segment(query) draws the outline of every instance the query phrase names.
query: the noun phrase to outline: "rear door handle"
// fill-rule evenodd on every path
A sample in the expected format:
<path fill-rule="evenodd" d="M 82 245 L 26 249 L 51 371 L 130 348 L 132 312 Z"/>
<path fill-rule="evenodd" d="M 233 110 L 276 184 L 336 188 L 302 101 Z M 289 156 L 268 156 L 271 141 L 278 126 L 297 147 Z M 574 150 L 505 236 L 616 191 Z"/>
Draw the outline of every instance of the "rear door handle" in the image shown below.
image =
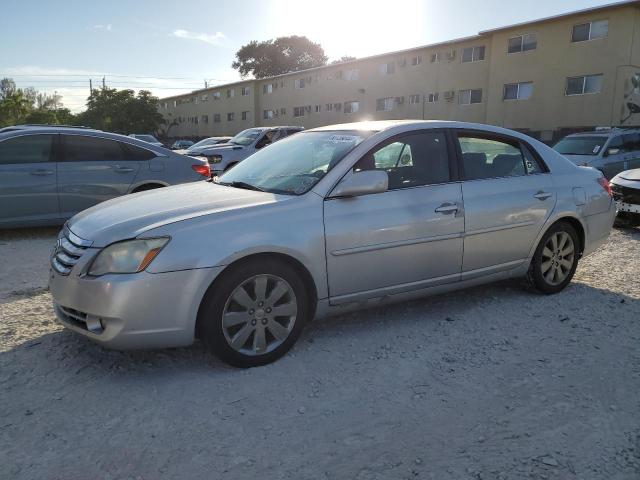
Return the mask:
<path fill-rule="evenodd" d="M 122 173 L 126 173 L 134 171 L 134 168 L 130 167 L 120 166 L 121 165 L 116 165 L 113 167 L 116 172 Z"/>
<path fill-rule="evenodd" d="M 441 213 L 446 214 L 453 213 L 458 211 L 458 204 L 444 203 L 435 209 L 436 214 L 437 213 Z"/>
<path fill-rule="evenodd" d="M 533 196 L 538 199 L 542 201 L 547 199 L 552 196 L 552 194 L 548 192 L 540 191 L 534 195 Z"/>
<path fill-rule="evenodd" d="M 40 176 L 46 176 L 54 174 L 54 170 L 38 169 L 30 172 L 31 175 Z"/>

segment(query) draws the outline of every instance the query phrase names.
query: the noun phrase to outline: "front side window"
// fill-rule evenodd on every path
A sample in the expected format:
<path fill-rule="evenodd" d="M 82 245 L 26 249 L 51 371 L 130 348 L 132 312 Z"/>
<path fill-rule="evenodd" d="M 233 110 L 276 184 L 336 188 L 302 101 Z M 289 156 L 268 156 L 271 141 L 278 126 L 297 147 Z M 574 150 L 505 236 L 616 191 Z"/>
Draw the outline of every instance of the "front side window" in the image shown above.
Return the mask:
<path fill-rule="evenodd" d="M 626 134 L 622 136 L 622 141 L 623 143 L 621 148 L 623 152 L 627 153 L 640 151 L 640 133 L 632 133 L 630 134 Z"/>
<path fill-rule="evenodd" d="M 565 92 L 567 96 L 574 95 L 593 94 L 600 93 L 602 89 L 603 78 L 603 74 L 598 74 L 594 75 L 587 75 L 567 78 L 566 88 Z"/>
<path fill-rule="evenodd" d="M 389 190 L 433 184 L 444 183 L 450 181 L 449 159 L 445 134 L 441 132 L 430 131 L 402 135 L 390 141 L 385 142 L 378 148 L 367 154 L 356 163 L 353 171 L 372 170 L 383 170 L 387 172 L 389 181 Z"/>
<path fill-rule="evenodd" d="M 504 177 L 521 176 L 526 175 L 524 156 L 517 141 L 511 142 L 471 135 L 459 134 L 458 140 L 462 154 L 465 180 L 473 180 Z"/>
<path fill-rule="evenodd" d="M 126 160 L 119 142 L 113 140 L 97 137 L 77 135 L 63 135 L 64 145 L 64 161 L 119 161 Z"/>
<path fill-rule="evenodd" d="M 485 46 L 477 46 L 473 47 L 463 48 L 462 61 L 463 63 L 480 61 L 485 59 Z"/>
<path fill-rule="evenodd" d="M 508 41 L 508 53 L 520 53 L 537 49 L 537 38 L 536 34 L 526 34 L 510 38 Z"/>
<path fill-rule="evenodd" d="M 277 193 L 293 195 L 301 195 L 308 191 L 333 168 L 356 146 L 374 132 L 361 131 L 316 131 L 312 132 L 301 132 L 274 143 L 268 148 L 260 150 L 243 161 L 218 179 L 219 184 L 232 186 L 237 185 Z"/>
<path fill-rule="evenodd" d="M 608 20 L 600 20 L 577 25 L 573 26 L 572 31 L 571 41 L 575 43 L 608 37 Z"/>
<path fill-rule="evenodd" d="M 482 89 L 473 89 L 469 90 L 461 90 L 459 93 L 459 103 L 462 105 L 478 104 L 482 102 Z"/>
<path fill-rule="evenodd" d="M 27 135 L 10 138 L 0 142 L 0 165 L 15 164 L 24 164 L 49 162 L 53 143 L 53 135 Z"/>
<path fill-rule="evenodd" d="M 359 111 L 359 102 L 357 101 L 352 101 L 348 102 L 345 102 L 344 107 L 344 113 L 348 114 L 353 113 L 355 113 Z"/>
<path fill-rule="evenodd" d="M 532 94 L 533 90 L 533 82 L 519 82 L 521 83 L 510 84 L 506 84 L 504 87 L 503 100 L 525 100 L 530 98 Z"/>

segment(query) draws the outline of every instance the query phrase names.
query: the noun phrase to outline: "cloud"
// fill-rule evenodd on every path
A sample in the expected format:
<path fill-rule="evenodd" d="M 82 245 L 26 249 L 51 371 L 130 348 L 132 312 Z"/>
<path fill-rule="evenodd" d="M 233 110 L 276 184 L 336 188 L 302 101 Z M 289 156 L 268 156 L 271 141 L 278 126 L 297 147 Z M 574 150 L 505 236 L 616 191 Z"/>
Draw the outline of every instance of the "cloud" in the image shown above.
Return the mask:
<path fill-rule="evenodd" d="M 112 32 L 112 25 L 110 24 L 97 24 L 90 27 L 89 28 L 93 30 L 104 31 Z"/>
<path fill-rule="evenodd" d="M 201 33 L 196 32 L 192 32 L 182 29 L 177 29 L 171 34 L 175 37 L 186 39 L 198 40 L 207 43 L 211 45 L 220 45 L 222 40 L 226 39 L 226 36 L 221 32 L 217 32 L 213 34 Z"/>

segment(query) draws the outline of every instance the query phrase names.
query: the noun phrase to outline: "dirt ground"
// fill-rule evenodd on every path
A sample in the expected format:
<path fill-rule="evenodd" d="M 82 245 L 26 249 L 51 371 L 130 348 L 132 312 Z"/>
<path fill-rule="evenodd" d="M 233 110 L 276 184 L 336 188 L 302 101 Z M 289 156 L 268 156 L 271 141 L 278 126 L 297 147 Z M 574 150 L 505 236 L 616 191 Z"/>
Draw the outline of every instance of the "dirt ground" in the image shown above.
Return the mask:
<path fill-rule="evenodd" d="M 523 290 L 518 282 L 503 283 L 311 323 L 292 352 L 275 364 L 245 371 L 226 367 L 197 345 L 182 349 L 125 353 L 106 350 L 56 325 L 46 289 L 47 260 L 56 229 L 0 232 L 0 479 L 357 479 L 640 479 L 640 230 L 614 230 L 607 246 L 582 261 L 574 281 L 562 294 L 544 297 Z"/>

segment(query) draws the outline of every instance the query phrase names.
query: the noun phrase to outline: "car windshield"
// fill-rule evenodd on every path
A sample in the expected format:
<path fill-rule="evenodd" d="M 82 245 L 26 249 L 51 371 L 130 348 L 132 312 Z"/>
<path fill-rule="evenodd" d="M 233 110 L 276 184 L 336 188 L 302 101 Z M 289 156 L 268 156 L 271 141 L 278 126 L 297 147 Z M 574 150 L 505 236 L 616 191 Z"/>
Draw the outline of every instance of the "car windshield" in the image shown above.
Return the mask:
<path fill-rule="evenodd" d="M 151 135 L 136 135 L 136 138 L 146 142 L 153 142 L 158 143 L 158 141 L 156 138 Z"/>
<path fill-rule="evenodd" d="M 560 140 L 553 148 L 555 150 L 559 153 L 567 155 L 597 155 L 601 150 L 603 145 L 606 143 L 607 137 L 601 136 L 581 136 L 579 137 L 568 137 Z"/>
<path fill-rule="evenodd" d="M 239 133 L 230 140 L 229 143 L 245 146 L 249 145 L 255 141 L 260 135 L 264 131 L 261 129 L 248 129 Z"/>
<path fill-rule="evenodd" d="M 202 140 L 192 145 L 191 149 L 192 148 L 207 146 L 216 144 L 219 140 L 215 138 L 208 138 L 203 140 Z"/>
<path fill-rule="evenodd" d="M 219 184 L 292 195 L 301 195 L 308 191 L 336 165 L 356 146 L 374 132 L 367 131 L 346 131 L 316 131 L 300 133 L 277 142 L 247 158 L 218 179 Z"/>

